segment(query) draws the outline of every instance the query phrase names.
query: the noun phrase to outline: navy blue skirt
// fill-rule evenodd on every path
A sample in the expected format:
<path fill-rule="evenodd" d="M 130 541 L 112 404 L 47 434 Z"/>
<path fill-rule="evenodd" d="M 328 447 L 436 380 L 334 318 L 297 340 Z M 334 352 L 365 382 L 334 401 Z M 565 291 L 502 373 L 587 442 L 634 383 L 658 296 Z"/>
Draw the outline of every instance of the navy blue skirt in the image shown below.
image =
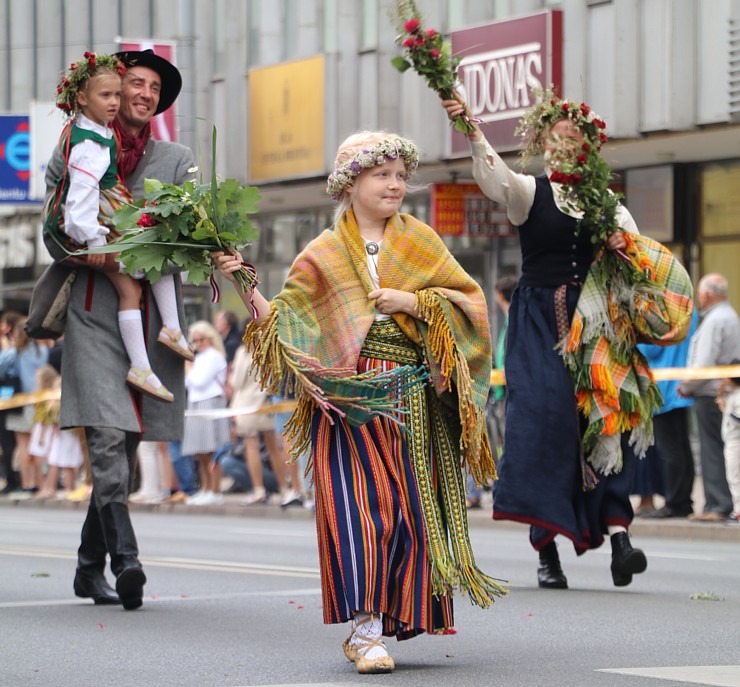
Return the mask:
<path fill-rule="evenodd" d="M 507 403 L 503 454 L 498 468 L 499 479 L 494 485 L 493 519 L 510 520 L 531 524 L 530 539 L 534 548 L 539 550 L 559 534 L 570 538 L 578 555 L 602 544 L 609 525 L 630 526 L 634 513 L 629 498 L 634 478 L 635 460 L 633 452 L 625 452 L 623 470 L 610 476 L 597 475 L 599 482 L 594 490 L 584 491 L 581 458 L 581 434 L 586 422 L 577 409 L 573 382 L 557 350 L 558 332 L 555 305 L 556 288 L 521 286 L 514 291 L 510 308 L 505 361 L 507 388 Z M 572 319 L 580 291 L 578 286 L 568 286 L 566 296 L 568 322 Z"/>

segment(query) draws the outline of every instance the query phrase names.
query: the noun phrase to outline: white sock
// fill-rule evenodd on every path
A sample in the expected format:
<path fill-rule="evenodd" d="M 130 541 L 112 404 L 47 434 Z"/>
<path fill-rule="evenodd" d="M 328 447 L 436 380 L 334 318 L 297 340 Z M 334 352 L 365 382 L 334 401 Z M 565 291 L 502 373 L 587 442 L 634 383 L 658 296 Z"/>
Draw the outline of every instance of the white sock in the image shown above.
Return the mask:
<path fill-rule="evenodd" d="M 160 280 L 151 283 L 151 288 L 153 296 L 162 319 L 163 325 L 174 331 L 183 331 L 179 321 L 175 285 L 175 275 L 163 275 Z M 179 345 L 184 348 L 188 347 L 187 341 L 183 335 L 180 340 Z"/>
<path fill-rule="evenodd" d="M 367 645 L 371 641 L 382 638 L 382 621 L 380 615 L 363 612 L 355 612 L 353 619 L 354 631 L 350 643 L 360 647 Z M 366 651 L 362 652 L 365 657 L 371 660 L 380 657 L 389 655 L 383 643 L 372 647 Z"/>
<path fill-rule="evenodd" d="M 124 310 L 118 312 L 119 327 L 124 346 L 132 366 L 145 370 L 152 369 L 148 356 L 145 343 L 143 331 L 143 325 L 140 310 Z M 152 373 L 146 378 L 153 386 L 157 387 L 161 386 L 161 382 L 156 375 Z"/>
<path fill-rule="evenodd" d="M 609 536 L 611 536 L 617 533 L 622 532 L 627 532 L 627 530 L 624 526 L 616 525 L 607 525 L 607 529 Z"/>

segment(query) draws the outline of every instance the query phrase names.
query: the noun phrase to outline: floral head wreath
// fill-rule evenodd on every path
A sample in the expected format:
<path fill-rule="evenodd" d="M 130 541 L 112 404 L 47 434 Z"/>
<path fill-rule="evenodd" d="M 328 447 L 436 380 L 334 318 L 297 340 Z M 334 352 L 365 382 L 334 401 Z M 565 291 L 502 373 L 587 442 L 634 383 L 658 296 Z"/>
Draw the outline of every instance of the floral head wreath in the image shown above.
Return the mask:
<path fill-rule="evenodd" d="M 73 116 L 78 108 L 77 95 L 86 80 L 98 74 L 100 69 L 111 71 L 122 77 L 126 73 L 126 68 L 122 61 L 113 55 L 85 52 L 83 58 L 71 64 L 59 81 L 57 88 L 56 106 L 69 116 Z"/>
<path fill-rule="evenodd" d="M 547 89 L 536 88 L 531 91 L 538 102 L 526 111 L 517 127 L 516 134 L 522 138 L 524 146 L 521 154 L 523 165 L 532 157 L 543 153 L 544 133 L 559 120 L 570 119 L 582 133 L 585 141 L 598 152 L 607 139 L 605 131 L 606 124 L 586 103 L 559 98 L 554 92 L 554 88 L 551 84 Z"/>
<path fill-rule="evenodd" d="M 344 192 L 352 183 L 362 170 L 381 165 L 390 160 L 403 159 L 405 163 L 408 177 L 412 176 L 418 168 L 419 156 L 417 149 L 413 143 L 400 137 L 394 137 L 383 140 L 369 148 L 363 148 L 329 175 L 326 192 L 335 200 L 340 200 Z"/>

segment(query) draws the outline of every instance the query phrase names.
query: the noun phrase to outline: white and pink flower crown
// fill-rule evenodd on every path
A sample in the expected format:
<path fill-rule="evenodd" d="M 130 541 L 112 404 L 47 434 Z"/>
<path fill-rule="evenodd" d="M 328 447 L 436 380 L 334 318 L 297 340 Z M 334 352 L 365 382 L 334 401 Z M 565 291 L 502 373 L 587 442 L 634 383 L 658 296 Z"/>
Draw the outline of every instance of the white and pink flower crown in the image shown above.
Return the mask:
<path fill-rule="evenodd" d="M 327 188 L 326 192 L 335 200 L 340 200 L 345 190 L 350 186 L 361 171 L 383 164 L 390 160 L 403 159 L 405 163 L 408 177 L 412 176 L 416 171 L 419 163 L 419 155 L 417 149 L 413 143 L 400 137 L 396 137 L 383 140 L 369 148 L 364 148 L 340 166 L 328 177 Z"/>

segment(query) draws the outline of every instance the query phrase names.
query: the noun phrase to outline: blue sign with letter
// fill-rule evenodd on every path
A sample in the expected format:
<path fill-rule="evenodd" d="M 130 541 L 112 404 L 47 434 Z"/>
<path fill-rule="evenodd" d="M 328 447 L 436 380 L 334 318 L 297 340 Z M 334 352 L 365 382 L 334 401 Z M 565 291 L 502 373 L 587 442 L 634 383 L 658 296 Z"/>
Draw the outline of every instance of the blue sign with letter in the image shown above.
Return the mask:
<path fill-rule="evenodd" d="M 30 155 L 30 136 L 29 117 L 25 115 L 0 115 L 0 203 L 16 203 L 29 201 Z"/>

